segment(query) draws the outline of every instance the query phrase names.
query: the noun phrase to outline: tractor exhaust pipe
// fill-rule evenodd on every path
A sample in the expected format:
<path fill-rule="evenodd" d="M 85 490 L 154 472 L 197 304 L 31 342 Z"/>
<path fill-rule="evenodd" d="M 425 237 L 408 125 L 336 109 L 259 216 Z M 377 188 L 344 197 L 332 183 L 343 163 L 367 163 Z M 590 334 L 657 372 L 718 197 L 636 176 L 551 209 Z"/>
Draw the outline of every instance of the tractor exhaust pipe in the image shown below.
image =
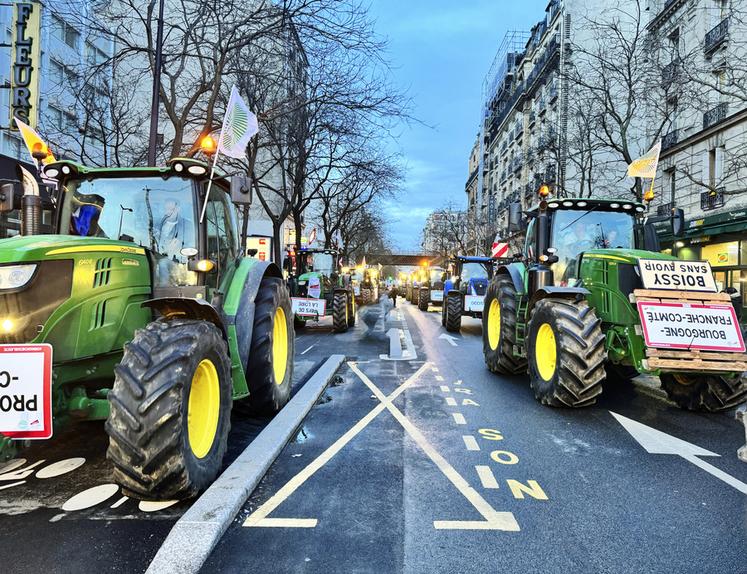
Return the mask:
<path fill-rule="evenodd" d="M 42 204 L 38 184 L 34 176 L 27 170 L 19 165 L 20 172 L 24 193 L 22 197 L 21 214 L 21 235 L 38 235 L 40 232 L 42 216 Z"/>

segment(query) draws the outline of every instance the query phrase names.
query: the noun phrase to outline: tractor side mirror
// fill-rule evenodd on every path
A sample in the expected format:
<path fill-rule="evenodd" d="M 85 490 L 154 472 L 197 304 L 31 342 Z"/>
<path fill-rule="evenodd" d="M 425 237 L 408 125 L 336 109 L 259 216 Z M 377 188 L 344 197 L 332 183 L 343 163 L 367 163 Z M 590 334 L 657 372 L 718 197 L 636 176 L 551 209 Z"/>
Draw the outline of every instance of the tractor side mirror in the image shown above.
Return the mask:
<path fill-rule="evenodd" d="M 514 202 L 509 205 L 508 222 L 508 230 L 511 232 L 516 232 L 521 231 L 522 227 L 522 210 L 520 202 Z"/>
<path fill-rule="evenodd" d="M 646 222 L 643 229 L 644 237 L 644 249 L 647 251 L 656 252 L 660 252 L 660 244 L 657 232 L 655 227 L 652 222 Z"/>
<path fill-rule="evenodd" d="M 672 210 L 671 225 L 672 223 L 672 230 L 674 237 L 681 237 L 684 232 L 684 210 L 680 208 L 676 208 Z"/>
<path fill-rule="evenodd" d="M 230 194 L 232 203 L 239 205 L 251 205 L 252 201 L 252 191 L 249 177 L 245 175 L 232 175 L 230 181 Z"/>
<path fill-rule="evenodd" d="M 14 183 L 7 183 L 0 186 L 0 213 L 6 213 L 14 210 Z"/>

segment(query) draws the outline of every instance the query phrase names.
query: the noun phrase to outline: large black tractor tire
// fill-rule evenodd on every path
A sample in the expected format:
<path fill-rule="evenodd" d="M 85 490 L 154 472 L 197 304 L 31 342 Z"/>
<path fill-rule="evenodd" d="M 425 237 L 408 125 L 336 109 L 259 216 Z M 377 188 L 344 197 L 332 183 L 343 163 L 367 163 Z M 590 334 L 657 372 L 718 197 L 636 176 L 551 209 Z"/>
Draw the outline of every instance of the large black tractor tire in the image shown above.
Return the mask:
<path fill-rule="evenodd" d="M 349 306 L 347 293 L 343 292 L 335 292 L 333 296 L 333 303 L 332 307 L 333 315 L 333 331 L 337 333 L 342 333 L 347 331 L 349 326 Z"/>
<path fill-rule="evenodd" d="M 246 373 L 246 378 L 250 393 L 248 402 L 252 412 L 264 415 L 270 415 L 279 411 L 289 401 L 293 372 L 295 335 L 290 319 L 292 315 L 290 298 L 281 280 L 273 277 L 265 277 L 262 281 L 255 299 L 255 309 L 251 342 Z"/>
<path fill-rule="evenodd" d="M 141 499 L 180 499 L 194 496 L 209 485 L 220 472 L 225 453 L 232 405 L 231 361 L 226 343 L 219 328 L 206 321 L 183 319 L 168 320 L 160 319 L 135 332 L 133 340 L 125 346 L 123 360 L 115 368 L 114 386 L 109 393 L 110 415 L 105 426 L 110 439 L 107 456 L 114 466 L 113 477 L 126 495 Z"/>
<path fill-rule="evenodd" d="M 665 373 L 660 375 L 661 387 L 666 393 L 669 399 L 676 403 L 680 408 L 693 411 L 699 411 L 716 412 L 735 407 L 747 399 L 747 381 L 744 376 L 727 377 L 714 374 Z"/>
<path fill-rule="evenodd" d="M 417 304 L 419 310 L 427 312 L 429 305 L 430 293 L 428 289 L 420 289 L 418 292 L 418 297 Z"/>
<path fill-rule="evenodd" d="M 449 293 L 443 305 L 445 312 L 445 326 L 447 331 L 452 332 L 459 332 L 461 328 L 461 320 L 463 308 L 463 299 L 460 293 Z"/>
<path fill-rule="evenodd" d="M 582 407 L 594 404 L 598 395 L 602 392 L 602 384 L 605 378 L 604 366 L 606 355 L 604 344 L 605 339 L 601 329 L 601 322 L 594 310 L 582 297 L 574 299 L 548 298 L 540 300 L 532 311 L 527 331 L 527 354 L 529 361 L 530 383 L 537 400 L 548 406 Z"/>
<path fill-rule="evenodd" d="M 351 292 L 348 298 L 349 307 L 348 308 L 348 328 L 354 327 L 356 323 L 356 304 L 353 296 Z"/>
<path fill-rule="evenodd" d="M 525 358 L 516 354 L 516 332 L 517 312 L 516 291 L 511 278 L 502 274 L 490 282 L 485 297 L 484 310 L 482 316 L 483 350 L 485 363 L 489 370 L 495 373 L 513 375 L 526 372 L 527 368 L 527 362 Z"/>
<path fill-rule="evenodd" d="M 363 289 L 362 287 L 361 292 L 361 306 L 363 306 L 371 304 L 371 290 L 369 289 Z"/>
<path fill-rule="evenodd" d="M 441 325 L 446 328 L 446 314 L 447 306 L 445 303 L 441 308 Z"/>

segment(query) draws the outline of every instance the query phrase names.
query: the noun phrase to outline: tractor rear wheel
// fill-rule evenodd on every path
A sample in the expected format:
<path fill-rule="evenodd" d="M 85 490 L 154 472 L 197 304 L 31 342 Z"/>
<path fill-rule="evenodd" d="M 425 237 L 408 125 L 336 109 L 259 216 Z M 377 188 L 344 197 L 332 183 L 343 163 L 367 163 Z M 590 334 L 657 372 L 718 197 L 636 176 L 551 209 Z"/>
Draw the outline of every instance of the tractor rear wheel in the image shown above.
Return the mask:
<path fill-rule="evenodd" d="M 428 312 L 429 302 L 429 290 L 425 289 L 420 289 L 418 292 L 418 298 L 417 303 L 419 310 Z"/>
<path fill-rule="evenodd" d="M 280 279 L 266 276 L 262 281 L 255 299 L 255 309 L 251 343 L 246 374 L 246 378 L 250 393 L 248 401 L 253 412 L 266 415 L 278 412 L 289 400 L 293 370 L 294 348 L 295 336 L 290 320 L 292 314 L 290 298 Z"/>
<path fill-rule="evenodd" d="M 452 332 L 459 332 L 461 327 L 461 319 L 463 308 L 463 300 L 461 294 L 457 293 L 449 293 L 447 296 L 446 302 L 442 304 L 445 309 L 445 326 L 447 331 Z"/>
<path fill-rule="evenodd" d="M 333 315 L 333 331 L 339 333 L 347 331 L 349 324 L 349 305 L 347 292 L 335 292 L 333 296 L 333 303 L 332 307 Z"/>
<path fill-rule="evenodd" d="M 485 362 L 488 368 L 492 372 L 511 375 L 526 372 L 527 366 L 526 359 L 515 354 L 516 342 L 516 329 L 517 315 L 516 290 L 510 277 L 502 275 L 490 282 L 486 293 L 484 310 L 482 316 L 483 348 Z"/>
<path fill-rule="evenodd" d="M 121 363 L 115 367 L 114 385 L 109 394 L 110 414 L 105 426 L 110 439 L 107 456 L 114 466 L 114 479 L 128 496 L 144 499 L 178 499 L 192 497 L 208 486 L 219 473 L 225 453 L 232 405 L 231 361 L 226 343 L 219 328 L 206 321 L 183 319 L 168 320 L 159 319 L 136 332 L 132 341 L 126 345 Z"/>
<path fill-rule="evenodd" d="M 361 306 L 363 306 L 367 305 L 371 303 L 371 290 L 362 288 L 361 291 Z"/>
<path fill-rule="evenodd" d="M 725 410 L 734 407 L 747 400 L 747 382 L 743 376 L 728 377 L 714 374 L 665 373 L 660 375 L 661 386 L 669 398 L 681 408 L 688 410 L 714 412 Z"/>
<path fill-rule="evenodd" d="M 552 406 L 581 407 L 593 404 L 600 393 L 605 376 L 604 364 L 606 357 L 604 345 L 605 339 L 601 329 L 601 321 L 586 301 L 581 298 L 574 300 L 559 298 L 547 298 L 539 301 L 532 311 L 527 331 L 527 354 L 529 361 L 530 382 L 536 397 L 541 403 Z"/>

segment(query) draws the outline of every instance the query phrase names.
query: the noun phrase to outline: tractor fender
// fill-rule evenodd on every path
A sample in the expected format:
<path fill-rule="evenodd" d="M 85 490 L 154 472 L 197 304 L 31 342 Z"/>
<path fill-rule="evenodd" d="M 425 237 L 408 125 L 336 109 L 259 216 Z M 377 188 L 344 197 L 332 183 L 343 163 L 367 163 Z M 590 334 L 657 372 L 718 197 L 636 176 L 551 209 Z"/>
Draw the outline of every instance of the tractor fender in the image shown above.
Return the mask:
<path fill-rule="evenodd" d="M 502 274 L 507 275 L 511 278 L 512 281 L 517 294 L 522 295 L 525 293 L 523 277 L 519 269 L 514 265 L 501 265 L 496 270 L 493 276 L 496 277 Z"/>
<path fill-rule="evenodd" d="M 546 286 L 539 289 L 531 296 L 527 309 L 527 317 L 531 310 L 539 300 L 550 297 L 573 299 L 580 295 L 584 297 L 588 296 L 591 293 L 586 289 L 582 287 L 566 287 Z"/>
<path fill-rule="evenodd" d="M 148 300 L 142 303 L 141 307 L 152 309 L 167 319 L 176 318 L 184 318 L 201 320 L 210 322 L 218 327 L 227 341 L 227 335 L 226 326 L 223 319 L 215 307 L 203 299 L 192 298 L 166 297 L 161 297 Z"/>
<path fill-rule="evenodd" d="M 461 298 L 463 299 L 465 295 L 461 290 L 453 288 L 452 288 L 447 291 L 446 292 L 446 297 L 457 295 Z"/>
<path fill-rule="evenodd" d="M 247 368 L 253 332 L 255 309 L 255 302 L 262 280 L 266 277 L 274 277 L 280 279 L 285 286 L 280 268 L 273 263 L 246 257 L 241 260 L 225 297 L 222 312 L 227 329 L 235 327 L 237 349 L 242 367 Z"/>

